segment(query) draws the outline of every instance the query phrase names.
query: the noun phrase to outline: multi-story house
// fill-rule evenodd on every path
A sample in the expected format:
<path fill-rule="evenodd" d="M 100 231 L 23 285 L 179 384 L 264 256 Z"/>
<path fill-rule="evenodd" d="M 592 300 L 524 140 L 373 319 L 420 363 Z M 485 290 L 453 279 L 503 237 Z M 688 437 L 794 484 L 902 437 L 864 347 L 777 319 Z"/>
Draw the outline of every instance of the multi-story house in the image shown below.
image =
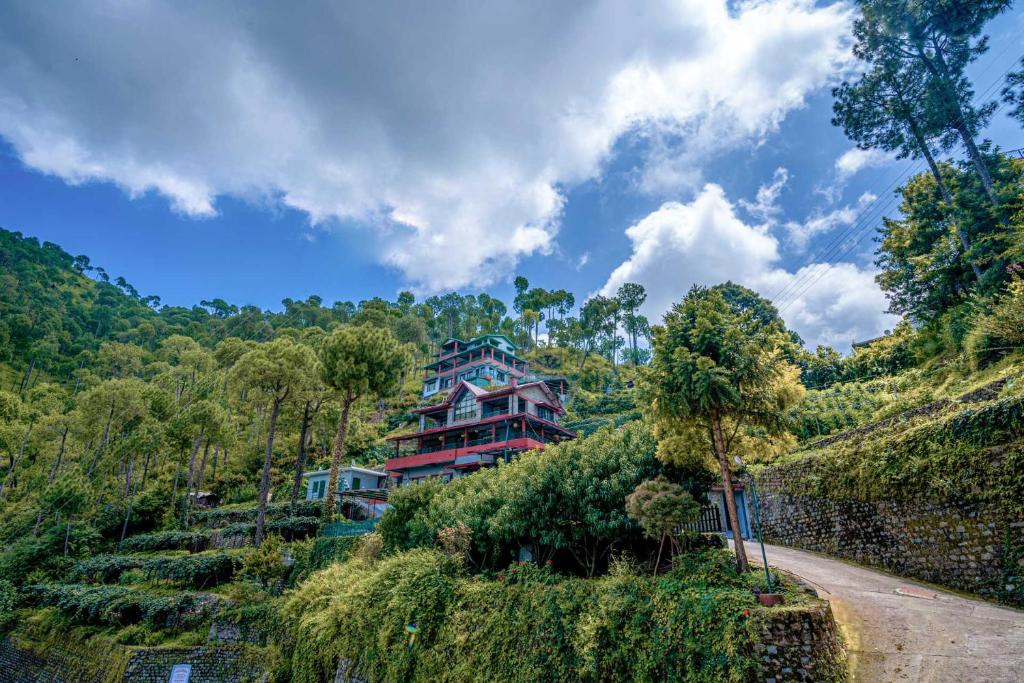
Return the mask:
<path fill-rule="evenodd" d="M 424 399 L 441 391 L 449 391 L 461 381 L 466 381 L 481 387 L 492 385 L 507 385 L 513 378 L 520 381 L 527 375 L 528 363 L 516 355 L 518 348 L 505 335 L 482 335 L 466 342 L 452 337 L 441 346 L 437 361 L 424 367 L 423 394 Z"/>
<path fill-rule="evenodd" d="M 464 342 L 452 339 L 443 346 L 438 361 L 427 366 L 429 374 L 424 378 L 424 396 L 432 395 L 445 388 L 453 387 L 443 401 L 417 409 L 419 428 L 415 433 L 391 437 L 395 450 L 385 467 L 394 483 L 402 485 L 437 477 L 446 481 L 494 464 L 500 459 L 508 461 L 517 453 L 575 437 L 575 433 L 560 425 L 567 388 L 565 378 L 529 379 L 525 361 L 515 356 L 515 346 L 502 335 L 489 335 Z M 452 382 L 446 386 L 442 382 L 446 379 Z"/>

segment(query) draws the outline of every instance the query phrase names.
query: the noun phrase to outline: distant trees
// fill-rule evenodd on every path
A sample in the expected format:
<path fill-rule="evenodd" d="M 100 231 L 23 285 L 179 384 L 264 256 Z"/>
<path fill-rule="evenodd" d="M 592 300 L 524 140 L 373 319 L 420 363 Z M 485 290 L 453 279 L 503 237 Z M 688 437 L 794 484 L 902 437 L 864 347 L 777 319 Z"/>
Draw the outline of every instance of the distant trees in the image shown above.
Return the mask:
<path fill-rule="evenodd" d="M 723 482 L 730 528 L 740 529 L 732 487 L 732 461 L 742 441 L 778 435 L 787 430 L 786 412 L 803 397 L 796 370 L 786 362 L 782 351 L 791 343 L 784 330 L 772 320 L 757 315 L 754 310 L 727 298 L 723 289 L 696 286 L 664 317 L 664 324 L 653 329 L 653 357 L 644 385 L 659 441 L 658 457 L 672 464 L 687 465 L 713 454 Z M 738 571 L 747 571 L 747 559 L 742 539 L 737 532 L 735 539 Z"/>

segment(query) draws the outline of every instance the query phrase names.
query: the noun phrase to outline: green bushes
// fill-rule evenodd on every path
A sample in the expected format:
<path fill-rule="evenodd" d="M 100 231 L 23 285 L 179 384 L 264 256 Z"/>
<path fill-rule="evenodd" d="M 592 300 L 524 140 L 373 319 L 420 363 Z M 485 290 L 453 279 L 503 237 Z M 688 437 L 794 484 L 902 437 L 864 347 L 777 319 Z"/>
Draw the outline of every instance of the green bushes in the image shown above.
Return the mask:
<path fill-rule="evenodd" d="M 70 584 L 30 585 L 26 590 L 30 600 L 37 606 L 55 608 L 71 621 L 81 624 L 121 626 L 138 623 L 144 623 L 152 628 L 191 628 L 208 619 L 220 600 L 216 597 L 208 594 L 181 592 L 170 595 L 160 595 L 122 586 L 87 586 Z"/>
<path fill-rule="evenodd" d="M 143 567 L 144 559 L 122 555 L 101 554 L 88 558 L 77 563 L 70 573 L 71 580 L 93 583 L 116 583 L 124 572 Z"/>
<path fill-rule="evenodd" d="M 370 681 L 487 681 L 510 680 L 595 681 L 675 680 L 682 681 L 743 681 L 755 672 L 749 616 L 757 603 L 749 588 L 751 578 L 735 574 L 729 553 L 714 550 L 689 556 L 675 570 L 659 578 L 626 574 L 593 579 L 563 578 L 536 567 L 514 580 L 467 578 L 458 563 L 435 551 L 419 549 L 388 557 L 376 563 L 354 559 L 316 574 L 298 588 L 283 609 L 291 639 L 285 647 L 286 676 L 297 683 L 331 680 L 338 660 L 347 658 Z M 415 624 L 418 631 L 411 647 L 408 624 Z"/>
<path fill-rule="evenodd" d="M 212 528 L 221 528 L 240 523 L 255 523 L 258 509 L 254 506 L 243 508 L 217 508 L 210 510 L 196 512 L 193 517 L 196 524 Z M 313 501 L 302 500 L 296 503 L 294 513 L 291 512 L 289 503 L 274 503 L 267 506 L 267 520 L 272 521 L 291 516 L 300 517 L 318 517 L 322 510 L 322 501 L 317 500 Z"/>
<path fill-rule="evenodd" d="M 976 408 L 970 408 L 910 427 L 901 426 L 876 432 L 863 439 L 839 442 L 809 457 L 805 476 L 788 480 L 786 487 L 799 494 L 815 493 L 826 497 L 868 500 L 897 498 L 908 499 L 923 495 L 932 498 L 991 500 L 996 503 L 1024 508 L 1024 445 L 1018 442 L 1024 432 L 1024 396 L 1000 399 Z"/>
<path fill-rule="evenodd" d="M 208 534 L 198 532 L 176 531 L 165 531 L 133 536 L 126 539 L 122 545 L 122 550 L 139 552 L 186 549 L 197 552 L 206 548 L 209 542 Z"/>
<path fill-rule="evenodd" d="M 243 562 L 239 557 L 222 553 L 215 554 L 201 554 L 172 557 L 157 558 L 144 562 L 141 568 L 149 579 L 172 581 L 180 585 L 203 588 L 230 581 Z"/>
<path fill-rule="evenodd" d="M 241 558 L 220 552 L 216 553 L 146 558 L 121 555 L 98 555 L 77 563 L 70 574 L 73 580 L 94 583 L 115 583 L 128 571 L 139 569 L 148 579 L 170 581 L 181 585 L 202 588 L 228 582 L 241 565 Z"/>
<path fill-rule="evenodd" d="M 606 563 L 612 545 L 639 538 L 639 526 L 625 514 L 624 500 L 639 483 L 658 474 L 661 469 L 655 458 L 655 442 L 648 429 L 642 423 L 632 423 L 619 430 L 604 428 L 590 437 L 548 447 L 544 452 L 526 452 L 510 463 L 441 485 L 427 483 L 395 490 L 389 498 L 390 507 L 377 527 L 388 550 L 435 546 L 439 531 L 463 522 L 472 531 L 472 562 L 487 567 L 503 566 L 516 557 L 519 548 L 531 544 L 535 558 L 557 560 L 563 567 L 593 575 Z"/>
<path fill-rule="evenodd" d="M 6 631 L 7 627 L 11 625 L 14 621 L 14 612 L 18 604 L 18 593 L 15 587 L 8 581 L 0 579 L 0 634 Z"/>
<path fill-rule="evenodd" d="M 320 517 L 297 516 L 276 519 L 267 523 L 266 528 L 267 533 L 280 535 L 283 539 L 288 541 L 301 540 L 315 535 L 321 523 Z M 236 522 L 217 530 L 222 538 L 229 538 L 243 536 L 249 539 L 255 534 L 255 523 Z"/>

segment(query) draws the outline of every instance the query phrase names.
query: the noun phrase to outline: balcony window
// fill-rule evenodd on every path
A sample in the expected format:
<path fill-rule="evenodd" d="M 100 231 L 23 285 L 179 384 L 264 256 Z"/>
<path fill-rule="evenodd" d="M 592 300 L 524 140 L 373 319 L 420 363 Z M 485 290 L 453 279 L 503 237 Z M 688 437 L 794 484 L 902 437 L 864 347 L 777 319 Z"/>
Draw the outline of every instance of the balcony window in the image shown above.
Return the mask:
<path fill-rule="evenodd" d="M 454 409 L 454 420 L 458 421 L 471 419 L 477 417 L 477 402 L 476 398 L 471 392 L 467 391 L 458 401 Z"/>

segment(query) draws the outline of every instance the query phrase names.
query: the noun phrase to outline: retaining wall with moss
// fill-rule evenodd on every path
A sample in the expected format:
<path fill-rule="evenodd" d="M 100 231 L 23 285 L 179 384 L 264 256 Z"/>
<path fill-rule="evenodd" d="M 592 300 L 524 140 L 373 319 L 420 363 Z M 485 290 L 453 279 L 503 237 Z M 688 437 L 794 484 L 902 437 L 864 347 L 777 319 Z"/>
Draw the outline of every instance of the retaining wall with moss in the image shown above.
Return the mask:
<path fill-rule="evenodd" d="M 984 498 L 938 500 L 922 496 L 884 500 L 853 500 L 795 493 L 815 465 L 810 459 L 766 468 L 756 475 L 765 541 L 815 551 L 1010 604 L 1024 605 L 1024 520 L 1007 511 L 1013 509 Z"/>

